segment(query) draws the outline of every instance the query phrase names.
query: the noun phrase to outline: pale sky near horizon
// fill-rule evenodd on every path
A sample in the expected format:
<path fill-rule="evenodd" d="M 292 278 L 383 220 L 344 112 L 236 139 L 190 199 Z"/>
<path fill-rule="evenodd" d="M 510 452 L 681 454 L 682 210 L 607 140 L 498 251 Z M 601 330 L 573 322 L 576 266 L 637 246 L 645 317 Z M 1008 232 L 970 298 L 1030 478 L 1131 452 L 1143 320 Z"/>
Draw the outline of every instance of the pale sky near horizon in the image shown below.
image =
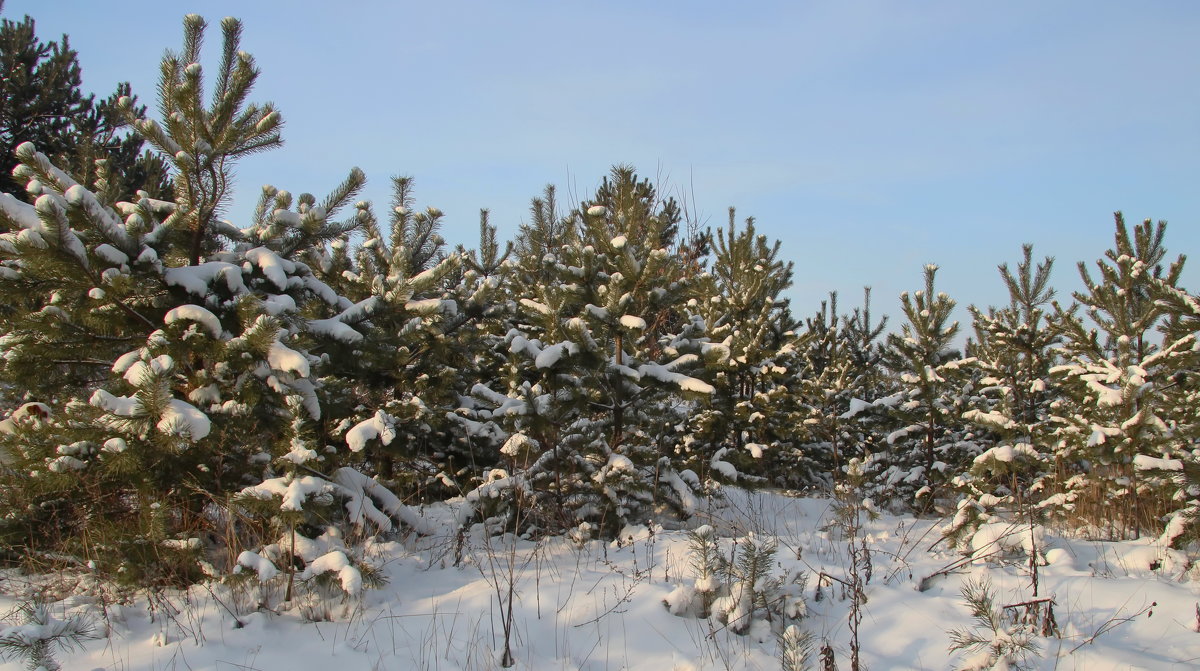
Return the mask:
<path fill-rule="evenodd" d="M 243 49 L 255 55 L 262 72 L 253 100 L 275 102 L 285 118 L 284 148 L 246 159 L 238 168 L 238 193 L 228 215 L 236 224 L 249 216 L 262 183 L 322 197 L 356 164 L 371 180 L 364 197 L 386 211 L 391 174 L 414 175 L 418 205 L 445 210 L 447 241 L 475 246 L 480 208 L 489 208 L 503 238 L 512 237 L 545 184 L 557 183 L 564 206 L 589 195 L 613 163 L 632 163 L 712 227 L 726 225 L 728 206 L 756 219 L 758 231 L 783 242 L 783 257 L 796 263 L 792 310 L 800 317 L 813 313 L 830 290 L 839 290 L 842 312 L 860 304 L 862 285 L 873 285 L 873 310 L 900 322 L 898 293 L 921 288 L 924 263 L 939 264 L 938 287 L 964 306 L 1007 303 L 995 265 L 1019 260 L 1022 242 L 1057 258 L 1054 282 L 1062 297 L 1079 286 L 1075 262 L 1096 260 L 1112 243 L 1112 211 L 1121 209 L 1130 223 L 1150 218 L 1170 221 L 1166 242 L 1171 254 L 1196 253 L 1200 236 L 1200 3 L 1188 2 L 682 2 L 325 2 L 6 0 L 3 17 L 33 16 L 43 41 L 68 33 L 83 66 L 84 88 L 104 97 L 125 79 L 153 110 L 158 63 L 164 50 L 180 48 L 182 15 L 199 12 L 210 21 L 206 55 L 216 58 L 223 15 L 244 19 Z M 1200 257 L 1185 272 L 1184 286 L 1200 290 Z"/>

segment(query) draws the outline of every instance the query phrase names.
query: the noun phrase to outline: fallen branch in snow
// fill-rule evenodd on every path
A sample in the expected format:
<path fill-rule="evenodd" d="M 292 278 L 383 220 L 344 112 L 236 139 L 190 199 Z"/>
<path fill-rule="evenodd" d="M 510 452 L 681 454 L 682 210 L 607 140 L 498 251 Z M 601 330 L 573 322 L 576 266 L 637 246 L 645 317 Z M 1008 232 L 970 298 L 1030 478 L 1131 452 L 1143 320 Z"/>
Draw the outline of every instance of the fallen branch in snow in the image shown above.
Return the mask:
<path fill-rule="evenodd" d="M 930 581 L 939 576 L 946 575 L 956 571 L 969 563 L 973 563 L 999 555 L 1006 547 L 1004 540 L 1019 533 L 1023 533 L 1024 529 L 1014 524 L 1004 533 L 996 535 L 978 547 L 973 549 L 967 556 L 953 562 L 921 579 L 918 586 L 918 591 L 925 592 L 930 586 Z M 995 548 L 986 553 L 991 548 Z"/>
<path fill-rule="evenodd" d="M 1027 607 L 1036 605 L 1048 602 L 1053 603 L 1054 599 L 1050 597 L 1046 597 L 1040 598 L 1033 599 L 1023 602 L 1001 606 L 1004 609 L 1011 609 Z"/>
<path fill-rule="evenodd" d="M 626 612 L 618 609 L 632 601 L 634 593 L 639 585 L 649 577 L 652 568 L 642 569 L 637 569 L 636 564 L 632 577 L 632 582 L 627 582 L 625 586 L 625 593 L 621 596 L 614 585 L 614 595 L 618 597 L 614 604 L 604 612 L 590 620 L 573 625 L 576 628 L 581 628 L 588 625 L 598 623 L 607 616 L 614 613 L 621 613 Z M 630 577 L 609 560 L 604 560 L 605 564 L 616 574 L 626 578 Z M 597 582 L 597 586 L 606 576 L 602 576 Z"/>
<path fill-rule="evenodd" d="M 246 625 L 238 616 L 236 612 L 231 608 L 222 600 L 218 597 L 212 589 L 210 583 L 206 582 L 202 583 L 204 587 L 214 601 L 230 614 L 234 622 L 234 629 L 240 629 Z"/>
<path fill-rule="evenodd" d="M 1157 606 L 1157 602 L 1154 601 L 1137 612 L 1131 615 L 1123 617 L 1114 616 L 1100 625 L 1093 634 L 1070 650 L 1067 654 L 1072 654 L 1080 648 L 1086 645 L 1093 643 L 1097 638 L 1121 625 L 1131 621 L 1144 614 L 1149 618 L 1153 616 L 1153 608 Z"/>
<path fill-rule="evenodd" d="M 947 575 L 954 572 L 973 561 L 973 557 L 969 556 L 958 560 L 924 577 L 920 580 L 917 588 L 919 592 L 925 592 L 930 588 L 932 580 L 937 577 Z"/>
<path fill-rule="evenodd" d="M 1023 602 L 1001 606 L 1001 610 L 1023 610 L 1022 614 L 1013 617 L 1024 624 L 1034 624 L 1037 632 L 1042 636 L 1046 637 L 1058 635 L 1059 631 L 1053 608 L 1056 602 L 1053 597 L 1033 598 Z"/>

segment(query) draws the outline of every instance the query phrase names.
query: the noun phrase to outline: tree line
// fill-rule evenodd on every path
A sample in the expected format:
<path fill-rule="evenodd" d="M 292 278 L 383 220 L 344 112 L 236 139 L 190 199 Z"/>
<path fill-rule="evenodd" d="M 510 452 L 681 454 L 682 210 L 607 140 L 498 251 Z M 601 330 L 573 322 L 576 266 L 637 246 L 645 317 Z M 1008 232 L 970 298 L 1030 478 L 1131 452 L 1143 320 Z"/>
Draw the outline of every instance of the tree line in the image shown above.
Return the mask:
<path fill-rule="evenodd" d="M 324 198 L 265 186 L 250 222 L 220 220 L 238 158 L 279 145 L 283 120 L 273 106 L 248 102 L 259 70 L 240 46 L 241 23 L 224 19 L 222 56 L 209 91 L 199 64 L 204 19 L 187 16 L 182 49 L 164 56 L 157 120 L 126 89 L 91 110 L 113 134 L 63 147 L 24 141 L 10 124 L 0 138 L 13 144 L 13 189 L 0 195 L 0 440 L 0 538 L 6 560 L 39 566 L 75 564 L 137 585 L 185 583 L 241 567 L 303 575 L 334 550 L 354 564 L 363 538 L 400 529 L 428 531 L 416 504 L 453 501 L 462 528 L 481 522 L 496 531 L 612 538 L 624 525 L 654 520 L 682 524 L 724 483 L 826 492 L 852 474 L 870 505 L 948 516 L 945 532 L 958 540 L 985 522 L 1022 516 L 1108 538 L 1154 533 L 1175 546 L 1193 538 L 1200 501 L 1197 402 L 1200 301 L 1178 284 L 1184 258 L 1167 256 L 1164 222 L 1129 225 L 1117 214 L 1113 247 L 1093 265 L 1079 264 L 1084 289 L 1061 303 L 1048 283 L 1052 263 L 1025 245 L 1016 264 L 998 266 L 1010 304 L 970 310 L 973 332 L 961 352 L 953 299 L 936 288 L 937 266 L 925 266 L 920 288 L 901 295 L 898 329 L 873 313 L 870 292 L 847 313 L 834 295 L 809 317 L 795 317 L 785 295 L 795 271 L 782 249 L 730 209 L 728 223 L 712 231 L 687 221 L 679 204 L 628 166 L 616 166 L 587 199 L 564 205 L 551 185 L 531 202 L 530 219 L 504 244 L 483 211 L 478 246 L 451 248 L 438 234 L 442 211 L 418 207 L 412 178 L 396 178 L 387 210 L 355 199 L 366 177 L 356 168 Z M 37 72 L 69 49 L 39 47 L 27 23 L 4 22 L 3 37 L 35 45 L 33 66 L 4 63 L 7 72 Z"/>

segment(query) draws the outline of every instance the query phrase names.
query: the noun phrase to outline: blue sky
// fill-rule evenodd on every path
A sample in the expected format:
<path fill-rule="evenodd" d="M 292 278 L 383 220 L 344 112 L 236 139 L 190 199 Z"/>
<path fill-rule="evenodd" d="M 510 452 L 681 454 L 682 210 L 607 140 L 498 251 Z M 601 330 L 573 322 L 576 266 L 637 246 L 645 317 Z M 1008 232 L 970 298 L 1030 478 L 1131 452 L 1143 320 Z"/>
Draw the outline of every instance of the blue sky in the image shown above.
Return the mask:
<path fill-rule="evenodd" d="M 730 204 L 783 244 L 783 254 L 795 263 L 794 312 L 809 315 L 830 290 L 839 290 L 843 310 L 858 304 L 863 284 L 874 286 L 874 308 L 899 319 L 899 292 L 920 288 L 923 263 L 939 263 L 938 286 L 964 305 L 1007 302 L 995 266 L 1019 259 L 1021 243 L 1034 242 L 1036 254 L 1057 256 L 1055 283 L 1062 295 L 1078 287 L 1076 261 L 1097 259 L 1112 243 L 1112 211 L 1123 210 L 1128 220 L 1166 219 L 1171 253 L 1195 252 L 1200 240 L 1200 3 L 1188 2 L 590 2 L 179 2 L 60 0 L 6 0 L 4 17 L 34 16 L 42 40 L 68 33 L 84 67 L 84 88 L 105 95 L 125 79 L 152 105 L 158 60 L 181 43 L 181 17 L 192 10 L 210 19 L 208 54 L 215 57 L 225 14 L 244 19 L 243 48 L 256 56 L 263 73 L 254 99 L 275 101 L 285 118 L 285 148 L 243 161 L 230 218 L 245 220 L 263 183 L 324 196 L 355 164 L 372 180 L 364 197 L 386 206 L 390 174 L 414 175 L 418 202 L 447 212 L 446 239 L 474 245 L 479 208 L 489 208 L 502 236 L 512 236 L 545 183 L 584 198 L 614 163 L 630 163 L 688 202 L 689 209 L 711 226 L 724 225 Z M 1196 291 L 1200 266 L 1192 265 L 1183 284 Z"/>

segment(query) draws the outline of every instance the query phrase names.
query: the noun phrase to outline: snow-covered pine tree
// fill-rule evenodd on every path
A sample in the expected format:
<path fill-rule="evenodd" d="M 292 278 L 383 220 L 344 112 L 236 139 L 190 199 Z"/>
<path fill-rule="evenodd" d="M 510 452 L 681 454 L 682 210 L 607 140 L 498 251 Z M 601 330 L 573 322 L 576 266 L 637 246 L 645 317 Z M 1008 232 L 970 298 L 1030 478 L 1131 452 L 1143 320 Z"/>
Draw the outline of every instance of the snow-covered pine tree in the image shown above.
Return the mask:
<path fill-rule="evenodd" d="M 780 242 L 768 243 L 767 237 L 756 232 L 753 218 L 748 218 L 739 232 L 734 209 L 730 207 L 728 229 L 720 229 L 712 236 L 714 249 L 710 271 L 695 284 L 699 314 L 704 318 L 710 343 L 703 346 L 707 378 L 715 388 L 711 405 L 698 406 L 691 418 L 693 468 L 706 478 L 711 475 L 730 482 L 740 476 L 795 487 L 810 484 L 813 477 L 811 461 L 798 447 L 801 437 L 798 397 L 794 392 L 801 365 L 796 346 L 796 325 L 783 292 L 791 285 L 792 263 L 779 260 Z"/>
<path fill-rule="evenodd" d="M 837 295 L 834 291 L 813 317 L 808 318 L 800 349 L 804 365 L 803 374 L 799 382 L 799 392 L 803 405 L 803 422 L 809 442 L 803 447 L 817 463 L 818 472 L 828 473 L 833 485 L 840 482 L 849 459 L 862 457 L 876 450 L 888 410 L 898 399 L 884 383 L 889 379 L 881 373 L 883 349 L 879 339 L 886 324 L 886 317 L 873 324 L 870 308 L 870 287 L 864 289 L 864 304 L 848 315 L 837 316 Z"/>
<path fill-rule="evenodd" d="M 278 474 L 302 463 L 310 472 L 324 456 L 320 442 L 298 448 L 290 426 L 322 419 L 314 372 L 322 363 L 301 345 L 316 321 L 351 307 L 299 260 L 313 244 L 339 236 L 356 224 L 330 222 L 329 215 L 350 200 L 363 178 L 357 171 L 319 207 L 310 195 L 274 199 L 275 208 L 246 230 L 215 219 L 225 201 L 228 173 L 235 157 L 278 143 L 279 116 L 273 109 L 244 104 L 257 72 L 250 56 L 238 49 L 240 23 L 224 20 L 225 50 L 212 107 L 201 104 L 198 47 L 205 24 L 196 16 L 185 18 L 185 50 L 163 58 L 162 106 L 169 116 L 164 125 L 140 119 L 136 125 L 176 167 L 179 203 L 142 198 L 137 202 L 108 204 L 53 165 L 29 143 L 19 147 L 17 175 L 27 181 L 34 206 L 0 194 L 0 264 L 4 273 L 0 376 L 25 400 L 42 402 L 19 410 L 0 434 L 0 447 L 9 466 L 0 493 L 6 545 L 29 559 L 46 558 L 83 564 L 141 585 L 186 582 L 197 578 L 209 561 L 231 567 L 240 543 L 226 508 L 229 496 Z"/>
<path fill-rule="evenodd" d="M 873 485 L 881 489 L 879 496 L 890 498 L 900 504 L 924 509 L 939 505 L 944 482 L 977 455 L 977 446 L 964 439 L 965 430 L 961 418 L 972 384 L 964 367 L 972 363 L 951 346 L 959 330 L 959 323 L 950 319 L 955 302 L 944 293 L 936 291 L 934 285 L 937 266 L 930 263 L 924 267 L 925 289 L 901 295 L 902 308 L 907 321 L 901 327 L 901 332 L 888 335 L 887 366 L 899 379 L 899 397 L 889 411 L 895 428 L 887 436 L 881 452 L 867 461 L 875 473 Z"/>
<path fill-rule="evenodd" d="M 457 250 L 462 256 L 467 269 L 473 272 L 475 276 L 482 278 L 489 278 L 503 274 L 507 266 L 507 262 L 513 251 L 513 245 L 511 241 L 505 243 L 503 252 L 497 237 L 497 228 L 490 224 L 490 212 L 486 209 L 480 209 L 480 239 L 479 246 L 475 249 L 469 250 L 460 245 Z"/>
<path fill-rule="evenodd" d="M 178 53 L 168 52 L 162 61 L 159 106 L 163 122 L 138 117 L 131 98 L 120 99 L 119 105 L 139 134 L 168 159 L 176 172 L 175 207 L 166 224 L 170 235 L 184 237 L 187 265 L 198 265 L 203 255 L 218 250 L 222 224 L 216 217 L 227 201 L 234 163 L 241 157 L 281 145 L 282 118 L 271 103 L 247 104 L 246 100 L 259 74 L 252 56 L 240 49 L 241 22 L 229 16 L 222 21 L 224 42 L 211 102 L 205 106 L 200 51 L 206 23 L 200 15 L 190 14 L 184 18 L 184 38 L 182 50 Z"/>
<path fill-rule="evenodd" d="M 1076 304 L 1066 309 L 1056 305 L 1055 326 L 1062 335 L 1064 362 L 1050 371 L 1065 393 L 1055 412 L 1063 503 L 1075 522 L 1103 535 L 1118 537 L 1162 531 L 1164 517 L 1178 508 L 1171 499 L 1176 490 L 1170 478 L 1137 468 L 1144 460 L 1175 459 L 1189 453 L 1193 446 L 1176 436 L 1176 427 L 1168 422 L 1186 402 L 1188 385 L 1178 385 L 1176 375 L 1194 367 L 1194 335 L 1172 329 L 1170 341 L 1164 343 L 1155 330 L 1170 323 L 1167 305 L 1159 299 L 1177 291 L 1184 260 L 1182 255 L 1166 268 L 1165 222 L 1144 221 L 1129 231 L 1120 212 L 1115 214 L 1114 246 L 1095 264 L 1100 276 L 1095 279 L 1083 262 L 1078 265 L 1085 290 L 1073 293 Z"/>
<path fill-rule="evenodd" d="M 158 153 L 145 149 L 145 140 L 132 130 L 122 101 L 126 98 L 135 118 L 143 118 L 146 114 L 146 106 L 140 105 L 128 82 L 122 82 L 109 97 L 96 103 L 89 113 L 75 120 L 73 131 L 73 144 L 61 157 L 53 160 L 75 179 L 95 192 L 102 202 L 136 201 L 141 190 L 152 199 L 173 200 L 174 186 L 168 172 L 168 162 Z"/>
<path fill-rule="evenodd" d="M 434 207 L 414 212 L 413 181 L 410 177 L 393 178 L 393 200 L 386 233 L 381 227 L 370 203 L 358 202 L 356 219 L 361 227 L 362 242 L 352 248 L 346 239 L 336 241 L 321 264 L 328 282 L 351 301 L 354 307 L 319 325 L 328 330 L 331 340 L 313 349 L 329 360 L 328 401 L 339 422 L 330 429 L 366 459 L 380 479 L 408 493 L 425 493 L 429 487 L 447 494 L 443 486 L 463 464 L 452 464 L 447 449 L 453 446 L 444 414 L 458 405 L 461 362 L 470 359 L 464 329 L 481 314 L 487 294 L 496 288 L 499 280 L 480 277 L 476 270 L 463 268 L 466 251 L 448 252 L 438 231 L 444 214 Z"/>
<path fill-rule="evenodd" d="M 510 358 L 503 390 L 477 384 L 463 417 L 481 434 L 500 432 L 508 470 L 493 472 L 482 487 L 468 495 L 468 503 L 479 505 L 463 518 L 468 519 L 504 491 L 510 520 L 516 506 L 529 516 L 526 524 L 546 531 L 586 524 L 610 535 L 627 522 L 641 522 L 667 503 L 689 513 L 693 494 L 672 463 L 675 427 L 683 423 L 681 394 L 708 396 L 711 386 L 683 372 L 699 364 L 700 325 L 679 312 L 690 282 L 679 260 L 670 253 L 680 214 L 674 200 L 660 200 L 654 187 L 625 166 L 618 166 L 574 216 L 577 232 L 556 237 L 557 250 L 519 237 L 517 249 L 543 254 L 540 258 L 517 257 L 518 280 L 512 290 L 516 315 L 502 345 Z M 557 219 L 543 202 L 546 223 Z"/>
<path fill-rule="evenodd" d="M 1175 403 L 1162 408 L 1162 417 L 1171 429 L 1176 443 L 1172 458 L 1135 458 L 1134 466 L 1144 477 L 1152 476 L 1160 479 L 1171 494 L 1171 507 L 1160 542 L 1165 546 L 1182 547 L 1200 537 L 1200 416 L 1193 410 L 1200 405 L 1200 353 L 1196 346 L 1197 334 L 1200 330 L 1200 297 L 1172 284 L 1165 278 L 1156 278 L 1153 284 L 1159 305 L 1166 311 L 1165 321 L 1160 327 L 1163 337 L 1164 348 L 1176 352 L 1173 375 L 1170 382 L 1160 386 L 1159 393 L 1170 393 Z"/>
<path fill-rule="evenodd" d="M 553 280 L 552 265 L 543 262 L 547 254 L 557 255 L 563 246 L 576 243 L 579 232 L 577 219 L 571 216 L 564 216 L 559 210 L 555 185 L 547 185 L 544 189 L 542 196 L 533 198 L 530 207 L 530 222 L 520 224 L 513 248 L 517 277 L 515 281 L 526 286 L 534 286 L 544 284 Z"/>
<path fill-rule="evenodd" d="M 1055 294 L 1049 283 L 1053 260 L 1050 256 L 1034 266 L 1032 245 L 1025 245 L 1015 273 L 1004 263 L 998 269 L 1010 296 L 1010 304 L 1002 309 L 990 308 L 985 312 L 973 305 L 969 309 L 974 319 L 975 341 L 968 344 L 968 353 L 975 361 L 972 367 L 981 374 L 979 404 L 962 415 L 988 437 L 992 446 L 974 460 L 968 471 L 956 475 L 953 484 L 961 493 L 956 516 L 945 531 L 964 542 L 979 523 L 991 521 L 995 515 L 1004 515 L 1004 520 L 1032 523 L 1028 516 L 1036 510 L 1038 503 L 1050 495 L 1045 480 L 1054 465 L 1049 406 L 1057 397 L 1048 371 L 1055 365 L 1059 337 L 1050 326 L 1045 310 Z"/>

